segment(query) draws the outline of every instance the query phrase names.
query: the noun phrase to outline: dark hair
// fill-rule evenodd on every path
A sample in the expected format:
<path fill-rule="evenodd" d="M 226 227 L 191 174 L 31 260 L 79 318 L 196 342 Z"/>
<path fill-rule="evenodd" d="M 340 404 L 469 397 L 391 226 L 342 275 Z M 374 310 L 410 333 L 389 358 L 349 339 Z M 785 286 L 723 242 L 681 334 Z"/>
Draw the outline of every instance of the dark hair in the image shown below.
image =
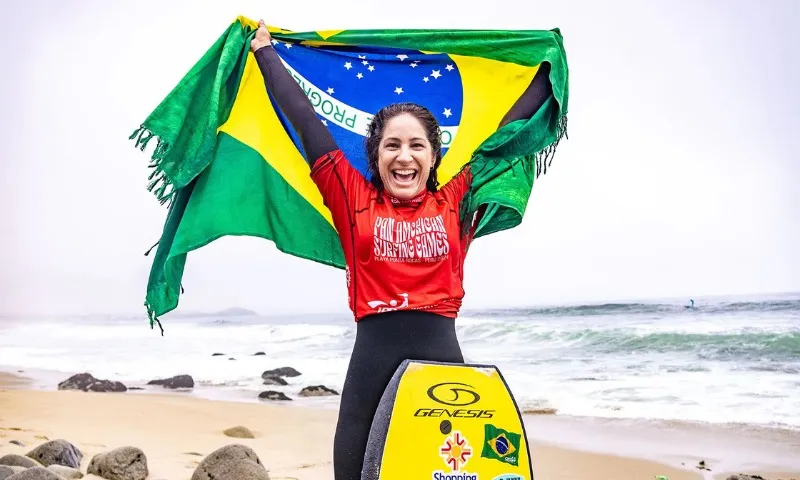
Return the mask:
<path fill-rule="evenodd" d="M 431 112 L 426 108 L 420 105 L 412 103 L 395 103 L 382 108 L 373 118 L 369 125 L 366 141 L 366 149 L 368 164 L 368 169 L 371 175 L 371 182 L 377 189 L 383 190 L 383 183 L 378 168 L 379 147 L 383 136 L 385 127 L 389 120 L 404 113 L 412 114 L 422 124 L 434 154 L 434 162 L 426 186 L 429 191 L 434 192 L 438 189 L 439 185 L 437 177 L 437 171 L 442 159 L 441 132 L 438 122 Z"/>

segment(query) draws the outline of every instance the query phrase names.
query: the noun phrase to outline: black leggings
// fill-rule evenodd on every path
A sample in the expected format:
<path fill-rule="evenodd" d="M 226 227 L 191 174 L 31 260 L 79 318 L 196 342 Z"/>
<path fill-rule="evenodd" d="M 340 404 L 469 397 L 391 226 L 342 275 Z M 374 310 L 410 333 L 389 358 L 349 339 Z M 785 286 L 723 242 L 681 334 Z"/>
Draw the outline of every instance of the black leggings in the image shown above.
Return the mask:
<path fill-rule="evenodd" d="M 408 311 L 396 311 L 364 317 L 357 324 L 357 334 L 342 393 L 333 451 L 335 480 L 359 480 L 372 420 L 384 390 L 399 365 L 405 359 L 463 363 L 463 358 L 456 334 L 454 319 L 426 312 Z"/>

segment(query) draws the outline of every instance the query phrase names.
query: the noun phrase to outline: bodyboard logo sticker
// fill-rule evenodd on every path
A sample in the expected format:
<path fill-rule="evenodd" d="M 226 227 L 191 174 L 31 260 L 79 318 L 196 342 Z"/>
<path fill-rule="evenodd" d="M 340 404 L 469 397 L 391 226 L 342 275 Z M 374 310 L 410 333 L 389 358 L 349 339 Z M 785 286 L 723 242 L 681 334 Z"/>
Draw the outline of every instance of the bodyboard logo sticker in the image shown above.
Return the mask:
<path fill-rule="evenodd" d="M 507 431 L 487 423 L 484 427 L 484 440 L 481 457 L 500 461 L 514 466 L 518 466 L 518 452 L 520 448 L 521 435 L 517 433 Z"/>
<path fill-rule="evenodd" d="M 454 382 L 444 382 L 432 386 L 426 391 L 429 398 L 438 403 L 451 406 L 468 406 L 476 403 L 482 399 L 472 386 L 464 383 Z"/>

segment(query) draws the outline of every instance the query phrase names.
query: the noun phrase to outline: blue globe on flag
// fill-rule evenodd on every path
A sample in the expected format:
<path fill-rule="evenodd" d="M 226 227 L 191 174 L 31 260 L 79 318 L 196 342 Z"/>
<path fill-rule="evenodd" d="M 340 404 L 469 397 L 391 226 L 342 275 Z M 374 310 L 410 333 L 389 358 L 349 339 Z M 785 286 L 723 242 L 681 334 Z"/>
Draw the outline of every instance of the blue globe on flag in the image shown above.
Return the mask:
<path fill-rule="evenodd" d="M 501 435 L 495 439 L 495 448 L 499 455 L 506 455 L 509 450 L 509 444 L 508 439 Z"/>
<path fill-rule="evenodd" d="M 447 54 L 427 54 L 414 50 L 379 48 L 329 47 L 322 49 L 273 40 L 274 47 L 287 68 L 304 91 L 322 120 L 352 165 L 369 179 L 365 146 L 365 139 L 369 122 L 380 109 L 393 103 L 412 102 L 428 108 L 438 121 L 442 130 L 443 155 L 454 138 L 462 116 L 463 102 L 462 80 L 456 64 Z M 298 150 L 304 154 L 299 137 L 283 114 L 279 111 L 275 102 L 271 99 L 280 118 Z"/>

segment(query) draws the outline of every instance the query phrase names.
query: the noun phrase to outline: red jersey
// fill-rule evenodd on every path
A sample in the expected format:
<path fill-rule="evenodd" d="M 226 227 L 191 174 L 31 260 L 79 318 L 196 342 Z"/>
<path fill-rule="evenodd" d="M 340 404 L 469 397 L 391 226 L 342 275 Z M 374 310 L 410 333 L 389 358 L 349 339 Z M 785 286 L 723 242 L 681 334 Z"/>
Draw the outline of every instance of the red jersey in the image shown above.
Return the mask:
<path fill-rule="evenodd" d="M 460 203 L 469 187 L 469 172 L 466 168 L 435 193 L 426 191 L 410 201 L 400 201 L 377 189 L 347 161 L 341 150 L 336 150 L 317 159 L 310 175 L 321 192 L 325 205 L 329 208 L 344 251 L 349 305 L 357 321 L 366 315 L 397 310 L 423 310 L 453 318 L 457 317 L 463 298 L 463 264 L 472 235 L 462 235 L 459 220 Z"/>

